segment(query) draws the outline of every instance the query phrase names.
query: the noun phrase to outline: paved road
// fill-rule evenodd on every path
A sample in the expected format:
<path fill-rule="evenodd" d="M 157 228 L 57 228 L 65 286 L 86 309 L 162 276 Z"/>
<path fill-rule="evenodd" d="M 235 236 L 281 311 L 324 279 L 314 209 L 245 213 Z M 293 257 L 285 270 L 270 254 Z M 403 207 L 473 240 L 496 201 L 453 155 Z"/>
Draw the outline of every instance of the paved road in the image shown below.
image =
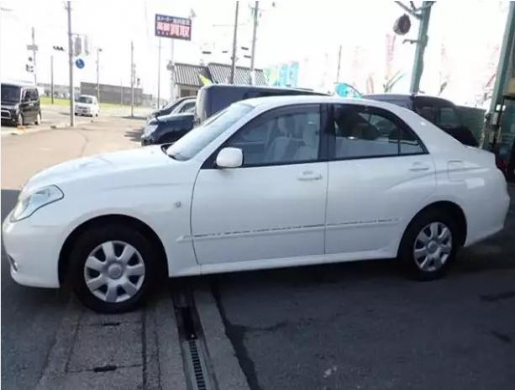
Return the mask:
<path fill-rule="evenodd" d="M 22 131 L 26 131 L 30 132 L 34 130 L 47 130 L 54 127 L 61 128 L 65 127 L 69 125 L 69 109 L 67 106 L 51 105 L 45 105 L 41 107 L 42 115 L 42 123 L 38 126 L 31 124 L 26 125 Z M 92 123 L 102 122 L 114 120 L 115 122 L 121 118 L 128 118 L 130 115 L 130 107 L 109 107 L 102 110 L 99 117 L 93 117 L 75 116 L 75 122 L 77 126 L 83 125 L 88 125 Z M 151 112 L 151 108 L 142 108 L 136 107 L 134 110 L 134 116 L 141 119 L 145 118 Z M 8 133 L 17 132 L 17 128 L 11 125 L 2 126 L 2 133 Z"/>
<path fill-rule="evenodd" d="M 2 246 L 2 324 L 1 328 L 2 338 L 2 387 L 8 389 L 32 389 L 42 374 L 50 350 L 55 339 L 55 334 L 71 295 L 65 291 L 26 288 L 15 284 L 10 277 L 8 264 L 4 257 L 5 253 Z M 80 126 L 76 129 L 51 130 L 17 136 L 2 136 L 2 220 L 13 207 L 20 189 L 24 182 L 32 175 L 45 167 L 73 158 L 120 149 L 138 147 L 137 140 L 141 122 L 124 119 L 108 118 L 101 118 L 96 123 Z"/>
<path fill-rule="evenodd" d="M 389 261 L 334 265 L 217 276 L 210 279 L 226 325 L 226 331 L 233 344 L 252 389 L 429 389 L 479 389 L 514 390 L 515 381 L 515 202 L 512 201 L 511 211 L 505 230 L 495 238 L 462 252 L 458 264 L 448 277 L 439 281 L 423 283 L 404 280 Z M 515 198 L 515 186 L 511 192 Z"/>

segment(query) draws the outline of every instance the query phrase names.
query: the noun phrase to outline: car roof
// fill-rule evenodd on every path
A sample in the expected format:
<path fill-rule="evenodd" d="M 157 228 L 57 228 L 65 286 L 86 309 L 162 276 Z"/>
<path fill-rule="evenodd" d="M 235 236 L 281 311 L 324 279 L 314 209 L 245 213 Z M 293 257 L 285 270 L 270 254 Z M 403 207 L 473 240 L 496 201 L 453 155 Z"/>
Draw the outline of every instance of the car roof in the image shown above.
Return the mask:
<path fill-rule="evenodd" d="M 80 94 L 79 97 L 85 97 L 96 98 L 96 96 L 92 95 Z"/>
<path fill-rule="evenodd" d="M 1 85 L 4 86 L 10 86 L 24 88 L 30 87 L 34 88 L 38 88 L 33 84 L 20 82 L 1 82 Z"/>
<path fill-rule="evenodd" d="M 383 94 L 368 94 L 364 95 L 365 98 L 374 99 L 380 99 L 384 101 L 388 101 L 390 100 L 394 101 L 405 100 L 420 99 L 418 98 L 429 99 L 434 100 L 442 102 L 453 103 L 448 100 L 441 97 L 437 96 L 422 94 L 397 94 L 385 93 Z"/>
<path fill-rule="evenodd" d="M 296 104 L 336 104 L 334 103 L 347 104 L 364 105 L 389 109 L 390 111 L 393 107 L 397 108 L 399 107 L 389 103 L 376 100 L 372 100 L 359 98 L 345 98 L 337 96 L 298 95 L 283 95 L 285 96 L 262 97 L 249 99 L 237 102 L 236 103 L 246 104 L 258 108 L 262 108 L 263 110 Z"/>

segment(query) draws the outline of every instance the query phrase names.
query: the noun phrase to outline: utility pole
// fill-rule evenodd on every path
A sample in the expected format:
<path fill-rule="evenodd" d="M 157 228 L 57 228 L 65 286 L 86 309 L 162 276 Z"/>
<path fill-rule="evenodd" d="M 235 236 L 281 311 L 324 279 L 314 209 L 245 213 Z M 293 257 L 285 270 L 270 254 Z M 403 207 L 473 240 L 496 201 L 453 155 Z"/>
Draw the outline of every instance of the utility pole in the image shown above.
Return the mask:
<path fill-rule="evenodd" d="M 338 65 L 337 70 L 336 83 L 338 84 L 340 80 L 340 75 L 341 59 L 342 45 L 339 46 L 338 57 Z"/>
<path fill-rule="evenodd" d="M 255 55 L 257 35 L 257 31 L 259 14 L 259 1 L 255 1 L 255 6 L 253 9 L 253 32 L 251 52 L 250 75 L 251 73 L 251 84 L 255 84 Z"/>
<path fill-rule="evenodd" d="M 418 36 L 416 43 L 417 43 L 414 62 L 410 87 L 410 92 L 414 94 L 419 92 L 421 78 L 423 73 L 424 63 L 424 56 L 425 50 L 428 40 L 428 34 L 427 36 L 431 11 L 434 1 L 423 1 L 418 18 L 420 21 Z"/>
<path fill-rule="evenodd" d="M 36 44 L 35 41 L 35 29 L 33 26 L 31 30 L 32 42 L 33 64 L 33 67 L 34 83 L 37 88 L 37 69 L 36 54 L 38 49 Z"/>
<path fill-rule="evenodd" d="M 133 41 L 131 41 L 131 117 L 134 117 L 134 81 L 135 77 L 134 54 L 134 48 Z"/>
<path fill-rule="evenodd" d="M 70 127 L 75 127 L 74 104 L 74 90 L 73 67 L 73 48 L 71 16 L 71 1 L 67 1 L 67 7 L 66 7 L 68 19 L 68 29 L 69 63 L 69 91 L 70 95 L 69 99 L 70 105 Z"/>
<path fill-rule="evenodd" d="M 159 38 L 158 55 L 158 68 L 157 95 L 157 108 L 161 107 L 160 106 L 160 94 L 161 74 L 161 48 L 162 40 L 163 39 Z"/>
<path fill-rule="evenodd" d="M 230 80 L 230 84 L 234 84 L 234 80 L 236 65 L 236 57 L 237 39 L 238 21 L 239 5 L 239 1 L 236 1 L 235 16 L 234 31 L 233 38 L 232 59 L 231 67 Z"/>
<path fill-rule="evenodd" d="M 97 48 L 97 56 L 96 63 L 97 83 L 96 87 L 97 91 L 97 100 L 99 104 L 100 102 L 100 94 L 99 75 L 99 54 L 102 50 L 101 48 Z"/>
<path fill-rule="evenodd" d="M 52 52 L 51 57 L 51 62 L 50 66 L 51 72 L 51 103 L 53 106 L 54 102 L 54 56 Z"/>

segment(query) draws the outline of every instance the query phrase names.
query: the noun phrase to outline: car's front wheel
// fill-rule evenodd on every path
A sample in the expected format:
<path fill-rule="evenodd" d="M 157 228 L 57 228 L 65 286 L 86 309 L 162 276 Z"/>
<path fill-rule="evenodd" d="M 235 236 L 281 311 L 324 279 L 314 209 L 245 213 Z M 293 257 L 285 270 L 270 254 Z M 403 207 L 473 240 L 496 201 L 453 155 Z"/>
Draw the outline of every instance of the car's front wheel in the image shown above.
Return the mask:
<path fill-rule="evenodd" d="M 41 113 L 38 113 L 36 117 L 36 119 L 34 123 L 36 124 L 34 125 L 40 125 L 41 123 Z"/>
<path fill-rule="evenodd" d="M 24 124 L 24 118 L 22 114 L 20 112 L 17 116 L 16 123 L 17 126 L 23 126 Z"/>
<path fill-rule="evenodd" d="M 458 229 L 455 221 L 448 214 L 435 209 L 424 212 L 417 217 L 411 222 L 406 231 L 402 240 L 399 255 L 401 261 L 411 276 L 418 280 L 431 280 L 439 278 L 445 274 L 455 259 L 458 246 Z"/>
<path fill-rule="evenodd" d="M 71 253 L 72 269 L 72 282 L 79 299 L 87 306 L 96 311 L 106 313 L 116 313 L 130 311 L 141 305 L 149 291 L 156 274 L 156 267 L 157 259 L 155 250 L 146 236 L 132 228 L 117 224 L 89 229 L 79 237 Z"/>

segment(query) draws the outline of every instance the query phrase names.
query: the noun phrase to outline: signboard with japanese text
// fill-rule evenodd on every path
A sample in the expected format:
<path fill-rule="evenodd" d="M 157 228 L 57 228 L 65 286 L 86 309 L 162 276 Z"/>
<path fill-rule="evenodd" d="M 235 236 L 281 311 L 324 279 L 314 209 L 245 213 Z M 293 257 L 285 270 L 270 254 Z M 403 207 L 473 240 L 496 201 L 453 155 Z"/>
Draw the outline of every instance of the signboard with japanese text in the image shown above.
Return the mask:
<path fill-rule="evenodd" d="M 191 40 L 191 30 L 192 26 L 191 19 L 165 15 L 157 14 L 155 16 L 155 35 L 159 37 L 163 37 L 186 40 Z"/>

